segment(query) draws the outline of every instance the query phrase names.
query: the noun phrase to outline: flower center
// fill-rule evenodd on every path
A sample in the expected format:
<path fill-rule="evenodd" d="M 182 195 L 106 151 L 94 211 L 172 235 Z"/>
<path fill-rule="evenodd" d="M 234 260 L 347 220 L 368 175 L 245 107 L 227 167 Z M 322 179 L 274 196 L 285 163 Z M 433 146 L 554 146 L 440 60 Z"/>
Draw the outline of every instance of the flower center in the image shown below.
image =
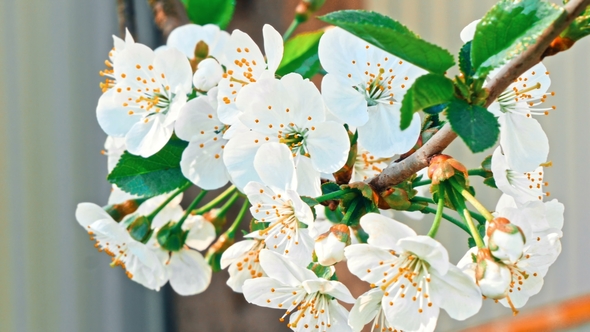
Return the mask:
<path fill-rule="evenodd" d="M 260 236 L 266 235 L 268 244 L 277 249 L 281 246 L 285 245 L 284 253 L 288 254 L 293 246 L 299 245 L 299 240 L 300 236 L 299 229 L 299 220 L 296 218 L 295 213 L 290 201 L 284 202 L 282 206 L 278 207 L 274 205 L 265 213 L 270 217 L 261 219 L 262 222 L 270 222 L 270 225 L 266 229 L 258 231 Z M 259 204 L 259 208 L 265 206 Z M 274 208 L 274 214 L 270 211 Z"/>
<path fill-rule="evenodd" d="M 244 267 L 248 270 L 250 275 L 252 279 L 264 276 L 261 268 L 259 260 L 259 256 L 260 250 L 265 247 L 264 241 L 260 240 L 256 245 L 254 245 L 252 249 L 243 255 L 242 260 L 236 263 L 236 266 L 239 272 L 243 271 Z"/>
<path fill-rule="evenodd" d="M 422 314 L 425 301 L 429 308 L 433 305 L 430 300 L 429 285 L 431 278 L 428 270 L 427 263 L 423 261 L 416 256 L 410 253 L 404 253 L 398 259 L 396 264 L 390 264 L 388 271 L 383 272 L 384 277 L 381 281 L 381 288 L 384 292 L 385 297 L 389 297 L 388 305 L 393 306 L 397 299 L 411 296 L 412 301 L 418 301 L 419 305 L 418 312 Z M 397 293 L 392 297 L 388 296 L 394 291 Z M 384 262 L 380 262 L 380 265 L 384 265 Z M 400 266 L 395 270 L 396 265 Z"/>
<path fill-rule="evenodd" d="M 367 83 L 362 83 L 352 88 L 364 94 L 368 106 L 374 106 L 381 102 L 387 102 L 392 105 L 395 101 L 394 94 L 390 91 L 392 82 L 396 75 L 386 76 L 384 68 L 379 68 L 379 71 L 377 75 L 368 72 L 364 72 L 368 77 Z"/>
<path fill-rule="evenodd" d="M 509 169 L 506 170 L 506 177 L 509 183 L 513 188 L 522 193 L 528 196 L 537 198 L 542 201 L 543 196 L 549 196 L 549 192 L 543 194 L 543 187 L 548 185 L 548 182 L 543 182 L 543 175 L 542 168 L 540 168 L 534 172 L 519 173 Z"/>
<path fill-rule="evenodd" d="M 497 98 L 500 105 L 500 110 L 504 113 L 512 112 L 530 117 L 531 115 L 548 115 L 550 110 L 556 110 L 555 106 L 543 108 L 537 108 L 535 107 L 546 101 L 549 96 L 555 96 L 554 92 L 537 97 L 527 93 L 529 92 L 541 88 L 541 83 L 537 82 L 536 84 L 528 87 L 523 83 L 523 89 L 520 90 L 513 86 L 512 89 L 507 89 Z"/>
<path fill-rule="evenodd" d="M 305 139 L 309 130 L 307 128 L 301 129 L 294 127 L 290 127 L 288 132 L 282 134 L 279 140 L 279 142 L 287 145 L 292 152 L 294 156 L 298 155 L 303 155 L 309 157 L 309 154 L 306 149 Z"/>

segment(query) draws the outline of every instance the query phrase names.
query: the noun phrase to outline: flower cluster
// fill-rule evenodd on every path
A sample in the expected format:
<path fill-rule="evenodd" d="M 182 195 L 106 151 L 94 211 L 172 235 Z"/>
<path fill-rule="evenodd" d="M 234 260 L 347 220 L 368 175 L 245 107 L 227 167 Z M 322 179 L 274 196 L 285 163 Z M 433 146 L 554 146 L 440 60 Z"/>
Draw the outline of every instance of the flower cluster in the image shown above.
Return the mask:
<path fill-rule="evenodd" d="M 113 190 L 106 208 L 89 203 L 79 203 L 75 216 L 99 249 L 112 257 L 112 266 L 122 266 L 130 279 L 156 291 L 167 282 L 181 295 L 197 294 L 207 289 L 214 271 L 229 268 L 228 286 L 254 304 L 286 311 L 281 320 L 290 315 L 287 326 L 296 331 L 359 331 L 370 322 L 374 330 L 434 331 L 441 308 L 453 319 L 464 320 L 476 314 L 482 306 L 482 297 L 494 299 L 516 311 L 542 287 L 543 278 L 559 253 L 564 206 L 555 200 L 545 202 L 543 172 L 548 152 L 548 139 L 533 116 L 549 109 L 535 107 L 548 98 L 549 75 L 542 63 L 532 68 L 512 84 L 489 108 L 499 122 L 500 144 L 486 164 L 473 172 L 448 155 L 432 157 L 430 167 L 381 192 L 365 182 L 410 155 L 442 127 L 444 120 L 438 112 L 413 113 L 406 129 L 402 130 L 402 104 L 414 83 L 429 72 L 338 27 L 323 30 L 315 59 L 325 72 L 319 88 L 298 72 L 281 73 L 285 49 L 281 35 L 269 25 L 263 27 L 264 51 L 245 33 L 236 29 L 230 34 L 213 25 L 188 24 L 173 30 L 165 46 L 152 50 L 127 36 L 125 41 L 115 38 L 103 76 L 107 76 L 96 110 L 98 122 L 108 136 L 105 147 Z M 446 249 L 435 237 L 442 218 L 451 221 L 469 233 L 472 247 L 457 265 L 451 263 Z M 478 203 L 469 187 L 469 176 L 481 175 L 504 193 L 493 213 Z M 372 288 L 356 299 L 336 277 L 334 265 L 340 262 Z M 393 218 L 392 209 L 419 216 L 435 214 L 432 229 L 425 236 Z M 194 184 L 202 190 L 186 210 L 179 206 L 185 190 Z M 245 200 L 235 221 L 226 228 L 226 213 L 239 200 Z M 247 210 L 253 216 L 243 240 L 234 242 Z M 198 208 L 208 191 L 230 185 L 223 193 Z M 468 42 L 474 33 L 476 22 L 460 34 Z M 444 208 L 458 211 L 461 221 L 442 213 Z M 354 303 L 350 313 L 339 302 Z M 428 184 L 433 195 L 425 198 Z M 468 202 L 480 213 L 468 210 Z"/>

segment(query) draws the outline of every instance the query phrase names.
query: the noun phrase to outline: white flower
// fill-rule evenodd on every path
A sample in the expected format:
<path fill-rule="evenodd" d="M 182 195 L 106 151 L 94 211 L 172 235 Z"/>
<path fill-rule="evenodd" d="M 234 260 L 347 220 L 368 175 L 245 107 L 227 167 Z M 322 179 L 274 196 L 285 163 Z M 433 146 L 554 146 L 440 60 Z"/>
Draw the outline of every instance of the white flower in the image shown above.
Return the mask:
<path fill-rule="evenodd" d="M 252 205 L 250 211 L 257 222 L 270 223 L 266 229 L 259 231 L 259 236 L 265 236 L 266 245 L 269 249 L 288 256 L 298 263 L 304 266 L 311 262 L 314 243 L 309 233 L 309 229 L 301 227 L 302 224 L 313 228 L 314 217 L 310 207 L 302 200 L 294 189 L 297 187 L 292 157 L 289 150 L 284 145 L 277 143 L 269 143 L 260 148 L 262 154 L 274 157 L 269 159 L 255 158 L 254 165 L 259 175 L 265 185 L 257 182 L 251 182 L 246 185 L 244 191 Z"/>
<path fill-rule="evenodd" d="M 549 145 L 547 137 L 540 124 L 532 115 L 546 114 L 555 107 L 543 108 L 533 108 L 545 101 L 548 96 L 552 94 L 547 92 L 550 82 L 549 73 L 543 64 L 539 63 L 524 73 L 501 94 L 496 102 L 492 103 L 488 109 L 497 116 L 500 124 L 500 143 L 510 169 L 519 172 L 529 172 L 534 170 L 547 160 Z"/>
<path fill-rule="evenodd" d="M 525 235 L 526 241 L 522 256 L 515 262 L 511 264 L 507 261 L 506 266 L 510 269 L 512 277 L 510 288 L 508 292 L 509 298 L 500 301 L 505 307 L 519 308 L 525 305 L 529 298 L 541 290 L 543 283 L 543 278 L 547 272 L 550 265 L 554 263 L 561 251 L 560 239 L 562 235 L 564 205 L 554 200 L 546 202 L 534 201 L 518 206 L 508 195 L 503 195 L 496 208 L 497 213 L 510 219 L 512 223 L 520 227 Z"/>
<path fill-rule="evenodd" d="M 523 204 L 530 201 L 535 201 L 542 200 L 545 195 L 543 188 L 548 184 L 543 179 L 543 167 L 539 167 L 530 172 L 517 172 L 509 168 L 506 158 L 502 153 L 501 148 L 499 147 L 493 152 L 491 166 L 494 179 L 497 186 L 502 192 L 511 196 L 519 203 Z"/>
<path fill-rule="evenodd" d="M 241 293 L 245 280 L 266 276 L 260 265 L 259 256 L 260 251 L 265 248 L 264 237 L 261 237 L 256 231 L 244 236 L 246 239 L 238 242 L 229 247 L 221 256 L 220 265 L 223 270 L 229 265 L 228 271 L 230 276 L 226 284 L 235 292 Z"/>
<path fill-rule="evenodd" d="M 500 141 L 509 169 L 522 173 L 534 171 L 541 163 L 546 162 L 549 149 L 549 145 L 547 137 L 540 124 L 531 116 L 543 114 L 547 115 L 549 110 L 555 109 L 555 106 L 542 108 L 533 108 L 546 101 L 547 96 L 555 94 L 547 92 L 551 82 L 548 71 L 542 63 L 538 63 L 523 74 L 508 87 L 488 109 L 497 116 L 500 124 Z M 461 39 L 466 43 L 473 38 L 479 19 L 466 26 L 461 33 Z M 488 77 L 493 77 L 501 68 L 491 71 Z"/>
<path fill-rule="evenodd" d="M 155 54 L 152 50 L 144 45 L 136 43 L 131 45 L 127 45 L 124 50 L 117 54 L 117 60 L 114 66 L 114 75 L 117 81 L 115 85 L 100 97 L 96 112 L 100 126 L 108 135 L 125 138 L 126 145 L 129 152 L 144 157 L 148 157 L 156 153 L 165 145 L 172 134 L 174 125 L 180 109 L 184 104 L 192 87 L 191 80 L 192 72 L 187 58 L 179 51 L 172 48 Z"/>
<path fill-rule="evenodd" d="M 222 158 L 224 149 L 227 142 L 223 135 L 227 128 L 224 124 L 219 121 L 217 114 L 216 87 L 205 96 L 200 96 L 188 102 L 181 110 L 175 126 L 176 135 L 180 138 L 190 142 L 182 154 L 181 169 L 184 176 L 199 187 L 208 190 L 220 188 L 228 182 L 229 176 Z"/>
<path fill-rule="evenodd" d="M 236 98 L 243 87 L 258 80 L 264 76 L 269 77 L 273 77 L 282 59 L 283 53 L 283 41 L 281 36 L 274 28 L 266 23 L 263 28 L 264 47 L 266 55 L 266 61 L 260 49 L 250 36 L 239 30 L 234 30 L 226 47 L 224 52 L 225 60 L 221 62 L 226 68 L 226 72 L 219 84 L 219 92 L 218 96 L 219 108 L 219 117 L 224 124 L 232 125 L 236 123 L 241 113 L 236 106 Z"/>
<path fill-rule="evenodd" d="M 100 76 L 106 77 L 105 82 L 100 84 L 103 93 L 107 91 L 111 88 L 116 84 L 116 78 L 114 75 L 113 66 L 116 60 L 118 53 L 125 49 L 126 45 L 131 45 L 135 43 L 133 37 L 126 28 L 125 40 L 123 40 L 114 35 L 113 36 L 114 47 L 112 49 L 109 53 L 109 60 L 105 60 L 105 65 L 109 68 L 99 72 Z"/>
<path fill-rule="evenodd" d="M 463 320 L 477 313 L 481 306 L 481 294 L 479 289 L 469 277 L 448 261 L 448 254 L 442 245 L 430 237 L 417 235 L 411 228 L 392 219 L 373 213 L 361 217 L 361 226 L 369 235 L 368 244 L 349 245 L 345 250 L 349 270 L 363 280 L 369 282 L 373 288 L 378 288 L 383 291 L 382 308 L 390 325 L 405 331 L 434 331 L 440 308 L 444 308 L 453 319 Z M 355 327 L 363 322 L 350 322 Z"/>
<path fill-rule="evenodd" d="M 349 140 L 345 127 L 335 122 L 325 121 L 325 107 L 319 92 L 313 83 L 304 79 L 298 74 L 287 74 L 280 79 L 266 78 L 243 88 L 238 97 L 237 104 L 239 109 L 244 112 L 240 117 L 240 121 L 248 130 L 237 132 L 230 139 L 225 149 L 224 160 L 234 184 L 240 189 L 250 181 L 260 181 L 253 168 L 253 160 L 259 156 L 259 148 L 271 142 L 279 142 L 290 148 L 295 160 L 300 195 L 321 196 L 320 183 L 320 172 L 331 173 L 337 171 L 345 164 L 349 150 Z M 260 156 L 265 160 L 272 159 L 272 155 Z"/>
<path fill-rule="evenodd" d="M 421 130 L 420 116 L 416 112 L 409 127 L 403 131 L 400 130 L 401 104 L 404 95 L 417 77 L 423 75 L 425 71 L 375 47 L 339 28 L 334 28 L 326 32 L 321 38 L 319 46 L 319 57 L 322 65 L 328 73 L 322 80 L 322 93 L 328 107 L 332 113 L 349 125 L 357 127 L 359 135 L 359 143 L 377 157 L 386 157 L 407 152 L 416 144 Z"/>
<path fill-rule="evenodd" d="M 485 248 L 477 252 L 477 261 L 475 267 L 476 282 L 480 288 L 483 295 L 489 298 L 496 299 L 500 299 L 505 298 L 512 279 L 511 273 L 508 267 L 501 262 L 499 262 L 491 256 L 490 251 Z M 467 255 L 471 256 L 471 250 Z"/>
<path fill-rule="evenodd" d="M 99 206 L 91 203 L 79 203 L 76 212 L 76 218 L 81 226 L 85 228 L 90 235 L 92 240 L 96 241 L 95 247 L 111 256 L 113 261 L 112 266 L 118 265 L 125 269 L 128 277 L 148 288 L 158 290 L 166 281 L 166 272 L 162 264 L 157 255 L 144 244 L 133 239 L 123 225 L 123 222 L 118 223 Z"/>
<path fill-rule="evenodd" d="M 212 224 L 199 215 L 190 215 L 183 224 L 182 229 L 188 232 L 183 248 L 178 251 L 167 251 L 159 246 L 154 242 L 155 250 L 164 253 L 164 264 L 171 287 L 180 295 L 193 295 L 203 292 L 211 282 L 212 270 L 202 255 L 202 254 L 195 250 L 203 250 L 207 248 L 216 237 L 215 229 Z"/>
<path fill-rule="evenodd" d="M 298 266 L 285 257 L 268 250 L 262 250 L 259 256 L 262 267 L 268 276 L 245 281 L 243 289 L 244 295 L 248 302 L 261 306 L 287 310 L 281 319 L 282 322 L 287 314 L 291 315 L 287 326 L 295 331 L 352 331 L 347 322 L 348 312 L 339 304 L 337 300 L 349 303 L 354 303 L 354 299 L 346 287 L 340 282 L 326 280 L 318 277 L 311 271 Z"/>
<path fill-rule="evenodd" d="M 316 239 L 314 248 L 319 264 L 326 266 L 334 265 L 344 259 L 344 248 L 351 243 L 351 239 L 354 235 L 349 227 L 343 224 L 336 224 L 330 228 L 328 232 L 322 234 Z"/>
<path fill-rule="evenodd" d="M 182 52 L 191 62 L 196 64 L 196 60 L 203 60 L 201 59 L 196 59 L 197 46 L 199 42 L 204 43 L 207 47 L 207 52 L 206 56 L 212 57 L 221 62 L 224 57 L 224 50 L 230 38 L 229 34 L 225 31 L 221 30 L 217 25 L 212 24 L 208 24 L 201 26 L 194 24 L 187 24 L 176 28 L 171 32 L 167 40 L 166 47 L 162 48 L 161 51 L 171 48 L 175 48 Z"/>

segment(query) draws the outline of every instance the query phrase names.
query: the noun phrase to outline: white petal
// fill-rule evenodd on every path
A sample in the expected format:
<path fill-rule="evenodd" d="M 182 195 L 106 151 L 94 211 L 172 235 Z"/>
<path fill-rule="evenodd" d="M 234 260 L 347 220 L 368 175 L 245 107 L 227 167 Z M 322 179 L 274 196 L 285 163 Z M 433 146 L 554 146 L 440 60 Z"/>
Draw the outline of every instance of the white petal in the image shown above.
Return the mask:
<path fill-rule="evenodd" d="M 326 105 L 330 111 L 334 115 L 344 122 L 356 127 L 364 125 L 369 119 L 369 115 L 367 111 L 367 102 L 363 94 L 360 93 L 351 86 L 353 85 L 347 85 L 339 80 L 335 74 L 327 73 L 322 80 L 322 92 Z"/>
<path fill-rule="evenodd" d="M 460 33 L 460 37 L 463 42 L 466 43 L 472 40 L 474 36 L 476 29 L 477 24 L 481 21 L 479 19 L 472 22 L 465 27 L 464 27 Z"/>
<path fill-rule="evenodd" d="M 96 111 L 97 120 L 103 131 L 109 135 L 117 137 L 121 137 L 127 134 L 134 124 L 141 120 L 143 116 L 136 112 L 132 114 L 128 114 L 128 110 L 119 105 L 114 99 L 114 89 L 112 88 L 103 94 L 99 99 Z"/>
<path fill-rule="evenodd" d="M 255 170 L 253 165 L 257 150 L 265 141 L 265 136 L 255 132 L 244 132 L 242 133 L 236 133 L 228 142 L 224 150 L 223 159 L 229 173 L 232 181 L 239 190 L 243 190 L 244 187 L 248 182 L 253 181 L 262 182 Z"/>
<path fill-rule="evenodd" d="M 192 70 L 189 62 L 186 56 L 182 52 L 172 47 L 171 49 L 165 50 L 156 54 L 153 62 L 155 69 L 164 74 L 168 83 L 173 91 L 179 88 L 181 93 L 189 93 L 192 87 Z"/>
<path fill-rule="evenodd" d="M 87 230 L 87 227 L 96 221 L 104 219 L 109 220 L 113 219 L 110 215 L 99 206 L 93 203 L 78 203 L 75 214 L 77 220 L 79 224 Z"/>
<path fill-rule="evenodd" d="M 229 178 L 228 172 L 223 161 L 223 150 L 222 146 L 227 143 L 225 140 L 221 139 L 216 141 L 212 140 L 204 141 L 198 141 L 190 142 L 186 149 L 183 151 L 180 165 L 183 175 L 192 182 L 198 186 L 206 190 L 212 190 L 220 188 L 228 182 Z"/>
<path fill-rule="evenodd" d="M 299 157 L 296 161 L 297 187 L 297 192 L 301 195 L 312 197 L 316 197 L 321 195 L 321 183 L 320 172 L 316 170 L 313 166 L 310 158 L 304 157 Z"/>
<path fill-rule="evenodd" d="M 412 121 L 409 127 L 401 132 L 400 125 L 401 114 L 400 110 L 401 104 L 388 105 L 380 103 L 369 108 L 369 119 L 367 123 L 362 126 L 358 127 L 359 139 L 359 143 L 370 152 L 377 157 L 389 157 L 395 154 L 401 154 L 410 150 L 417 142 L 421 128 L 421 122 L 419 114 L 415 113 Z"/>
<path fill-rule="evenodd" d="M 430 286 L 430 291 L 433 297 L 437 297 L 432 301 L 436 301 L 441 308 L 445 309 L 452 318 L 458 320 L 464 320 L 474 315 L 480 310 L 482 303 L 482 298 L 480 290 L 471 278 L 456 267 L 450 264 L 448 272 L 444 276 L 440 276 L 435 270 L 431 271 L 433 277 Z"/>
<path fill-rule="evenodd" d="M 253 240 L 244 240 L 235 243 L 228 248 L 222 255 L 220 262 L 221 269 L 224 269 L 231 264 L 237 260 L 241 259 L 241 257 L 253 248 L 253 246 L 259 241 Z"/>
<path fill-rule="evenodd" d="M 167 282 L 167 274 L 163 265 L 161 259 L 155 251 L 149 249 L 146 245 L 133 240 L 128 244 L 127 261 L 125 261 L 126 270 L 132 274 L 131 279 L 150 289 L 158 290 Z M 158 250 L 162 256 L 164 252 L 162 250 Z"/>
<path fill-rule="evenodd" d="M 385 264 L 397 261 L 397 257 L 387 250 L 375 247 L 365 244 L 348 245 L 345 249 L 345 255 L 347 259 L 348 270 L 362 280 L 370 283 L 374 283 L 381 280 L 384 276 L 380 273 L 374 272 L 373 269 L 381 265 L 382 261 L 384 266 Z"/>
<path fill-rule="evenodd" d="M 349 324 L 355 332 L 360 332 L 365 325 L 374 319 L 381 309 L 381 302 L 383 295 L 383 291 L 379 288 L 374 288 L 359 296 L 351 310 L 348 321 Z"/>
<path fill-rule="evenodd" d="M 510 169 L 519 172 L 529 172 L 534 170 L 547 160 L 549 149 L 549 145 L 547 137 L 541 126 L 536 119 L 516 114 L 508 113 L 499 118 L 501 133 L 500 141 Z"/>
<path fill-rule="evenodd" d="M 259 257 L 260 263 L 265 273 L 270 277 L 277 280 L 280 280 L 285 283 L 294 287 L 301 284 L 304 280 L 315 280 L 319 278 L 311 271 L 305 268 L 299 267 L 287 258 L 281 255 L 266 249 L 260 251 Z"/>
<path fill-rule="evenodd" d="M 211 268 L 200 253 L 192 250 L 183 250 L 174 253 L 173 252 L 167 267 L 170 273 L 170 284 L 172 287 L 178 294 L 187 296 L 197 294 L 203 292 L 208 286 L 210 284 L 212 272 Z"/>
<path fill-rule="evenodd" d="M 159 115 L 150 117 L 150 121 L 146 122 L 142 121 L 136 123 L 126 135 L 126 144 L 130 153 L 146 158 L 156 153 L 162 149 L 168 141 L 172 134 L 173 130 L 173 126 L 164 126 Z"/>
<path fill-rule="evenodd" d="M 210 222 L 204 219 L 204 217 L 197 215 L 189 215 L 182 227 L 184 230 L 188 230 L 189 232 L 185 241 L 185 244 L 191 248 L 198 250 L 203 250 L 207 248 L 213 241 L 216 237 L 216 233 L 214 225 Z"/>
<path fill-rule="evenodd" d="M 254 167 L 263 183 L 268 186 L 277 188 L 281 190 L 292 189 L 297 189 L 297 181 L 293 158 L 291 152 L 288 147 L 284 144 L 273 142 L 271 143 L 263 144 L 258 150 L 254 159 Z"/>
<path fill-rule="evenodd" d="M 368 243 L 374 246 L 385 249 L 390 249 L 398 251 L 401 249 L 396 243 L 401 239 L 406 237 L 417 236 L 414 230 L 408 226 L 390 218 L 384 216 L 377 213 L 369 213 L 360 218 L 360 223 L 363 229 L 369 236 Z"/>
<path fill-rule="evenodd" d="M 261 278 L 249 279 L 244 282 L 243 291 L 246 301 L 263 307 L 276 308 L 289 307 L 293 298 L 305 291 L 300 287 L 290 287 L 279 281 L 272 278 L 263 277 Z"/>
<path fill-rule="evenodd" d="M 325 122 L 316 125 L 309 133 L 306 140 L 306 146 L 309 151 L 311 160 L 314 168 L 320 172 L 331 173 L 338 171 L 346 162 L 350 148 L 350 142 L 345 128 L 341 125 L 335 122 Z"/>
<path fill-rule="evenodd" d="M 268 70 L 274 73 L 277 69 L 282 59 L 283 55 L 283 41 L 281 35 L 271 26 L 266 23 L 263 27 L 263 31 L 264 47 L 267 59 Z"/>
<path fill-rule="evenodd" d="M 450 266 L 448 253 L 442 244 L 428 236 L 418 235 L 414 237 L 401 238 L 397 243 L 403 250 L 411 252 L 423 260 L 429 263 L 433 269 L 437 270 L 438 273 L 442 275 L 446 274 Z"/>

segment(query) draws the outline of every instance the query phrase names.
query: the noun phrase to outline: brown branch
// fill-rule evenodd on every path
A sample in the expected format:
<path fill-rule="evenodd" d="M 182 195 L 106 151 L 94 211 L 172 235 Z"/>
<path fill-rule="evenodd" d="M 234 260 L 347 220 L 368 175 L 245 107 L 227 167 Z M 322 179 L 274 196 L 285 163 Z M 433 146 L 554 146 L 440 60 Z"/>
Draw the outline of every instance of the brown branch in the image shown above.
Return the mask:
<path fill-rule="evenodd" d="M 572 0 L 564 7 L 565 13 L 548 27 L 539 37 L 536 43 L 530 46 L 522 53 L 512 60 L 497 73 L 489 82 L 488 95 L 485 105 L 487 107 L 515 80 L 522 74 L 540 61 L 544 52 L 558 35 L 568 27 L 571 22 L 590 4 L 590 0 Z M 369 184 L 379 193 L 383 192 L 387 187 L 400 183 L 413 174 L 427 166 L 431 157 L 442 152 L 457 136 L 452 130 L 448 123 L 425 144 L 412 155 L 398 163 L 392 164 L 376 177 L 370 180 Z"/>
<path fill-rule="evenodd" d="M 184 6 L 180 0 L 147 0 L 152 9 L 154 16 L 154 20 L 156 24 L 162 32 L 165 40 L 173 29 L 179 26 L 190 23 Z"/>
<path fill-rule="evenodd" d="M 128 29 L 130 34 L 135 37 L 136 35 L 136 26 L 135 13 L 134 2 L 131 0 L 117 0 L 117 6 L 119 25 L 119 33 L 120 37 L 124 39 L 126 33 L 126 29 Z"/>

